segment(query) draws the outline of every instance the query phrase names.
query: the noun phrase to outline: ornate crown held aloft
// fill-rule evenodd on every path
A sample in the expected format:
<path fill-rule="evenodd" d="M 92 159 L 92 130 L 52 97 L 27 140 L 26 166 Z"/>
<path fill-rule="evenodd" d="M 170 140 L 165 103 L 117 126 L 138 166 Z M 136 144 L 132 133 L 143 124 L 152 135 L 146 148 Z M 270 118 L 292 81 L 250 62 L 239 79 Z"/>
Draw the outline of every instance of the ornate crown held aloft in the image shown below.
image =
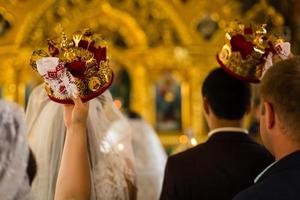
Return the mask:
<path fill-rule="evenodd" d="M 283 39 L 275 35 L 267 34 L 266 25 L 264 24 L 259 26 L 252 24 L 247 26 L 235 21 L 231 23 L 228 27 L 226 31 L 225 39 L 225 43 L 221 50 L 217 55 L 217 59 L 219 63 L 224 70 L 230 74 L 235 77 L 249 82 L 258 83 L 268 68 L 272 66 L 272 56 L 276 54 L 280 56 L 282 59 L 286 59 L 290 53 L 290 44 L 283 41 Z"/>
<path fill-rule="evenodd" d="M 59 38 L 48 40 L 48 48 L 49 54 L 42 49 L 36 50 L 33 53 L 30 62 L 31 66 L 41 75 L 46 83 L 45 88 L 50 99 L 56 102 L 66 104 L 72 103 L 71 96 L 79 96 L 84 102 L 94 98 L 101 94 L 111 85 L 113 78 L 113 73 L 110 67 L 106 54 L 106 47 L 101 47 L 102 39 L 98 34 L 93 34 L 88 29 L 82 32 L 80 31 L 73 33 L 72 39 L 67 38 L 66 34 L 63 32 Z"/>

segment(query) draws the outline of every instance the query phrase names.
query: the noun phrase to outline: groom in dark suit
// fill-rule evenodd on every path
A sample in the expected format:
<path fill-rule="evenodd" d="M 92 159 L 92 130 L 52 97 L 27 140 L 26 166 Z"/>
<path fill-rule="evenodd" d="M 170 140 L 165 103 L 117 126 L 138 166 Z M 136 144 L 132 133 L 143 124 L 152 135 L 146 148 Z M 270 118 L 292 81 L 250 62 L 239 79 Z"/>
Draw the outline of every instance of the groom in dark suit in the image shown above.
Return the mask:
<path fill-rule="evenodd" d="M 242 125 L 244 117 L 250 109 L 251 89 L 249 84 L 236 79 L 229 75 L 222 68 L 217 68 L 211 72 L 205 80 L 202 88 L 203 106 L 206 120 L 210 130 L 208 137 L 208 141 L 182 153 L 169 157 L 166 168 L 162 192 L 160 200 L 231 200 L 237 193 L 253 184 L 256 176 L 267 166 L 274 160 L 271 154 L 263 147 L 252 140 L 248 134 L 247 130 L 242 128 Z"/>

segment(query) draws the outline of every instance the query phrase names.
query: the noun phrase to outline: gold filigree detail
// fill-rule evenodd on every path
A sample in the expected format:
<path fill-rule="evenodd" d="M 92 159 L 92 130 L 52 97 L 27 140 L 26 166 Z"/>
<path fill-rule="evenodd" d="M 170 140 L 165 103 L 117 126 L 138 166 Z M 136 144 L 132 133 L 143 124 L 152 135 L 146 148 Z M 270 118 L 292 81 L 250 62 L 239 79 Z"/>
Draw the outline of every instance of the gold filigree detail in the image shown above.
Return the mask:
<path fill-rule="evenodd" d="M 30 59 L 30 64 L 32 68 L 36 71 L 37 71 L 37 68 L 36 61 L 42 58 L 43 57 L 47 57 L 50 55 L 47 52 L 42 49 L 38 49 L 38 50 L 33 51 L 32 55 Z"/>
<path fill-rule="evenodd" d="M 98 90 L 101 86 L 101 82 L 99 78 L 95 76 L 94 76 L 90 78 L 89 81 L 88 86 L 90 90 L 94 92 Z"/>
<path fill-rule="evenodd" d="M 81 31 L 78 31 L 74 33 L 73 36 L 73 40 L 75 44 L 76 49 L 77 48 L 79 44 L 79 43 L 81 40 L 83 35 Z"/>

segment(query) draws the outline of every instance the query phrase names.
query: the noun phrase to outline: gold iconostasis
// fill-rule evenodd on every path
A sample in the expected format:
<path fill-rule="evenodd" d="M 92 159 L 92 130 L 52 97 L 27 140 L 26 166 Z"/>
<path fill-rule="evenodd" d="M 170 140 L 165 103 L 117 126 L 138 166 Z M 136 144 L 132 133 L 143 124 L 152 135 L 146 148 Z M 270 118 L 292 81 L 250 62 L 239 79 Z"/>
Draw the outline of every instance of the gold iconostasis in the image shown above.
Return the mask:
<path fill-rule="evenodd" d="M 202 115 L 201 84 L 208 72 L 217 65 L 215 57 L 218 49 L 222 46 L 224 37 L 224 30 L 226 23 L 235 19 L 252 20 L 267 23 L 265 19 L 268 18 L 270 26 L 280 29 L 284 23 L 284 18 L 265 0 L 257 1 L 245 9 L 242 1 L 230 0 L 114 0 L 0 0 L 0 68 L 1 72 L 0 83 L 0 92 L 1 98 L 16 101 L 25 107 L 29 96 L 33 88 L 43 80 L 30 68 L 29 61 L 33 49 L 42 48 L 47 49 L 47 39 L 60 35 L 60 26 L 62 26 L 67 34 L 90 27 L 93 32 L 99 32 L 106 41 L 110 62 L 115 74 L 115 80 L 110 90 L 117 106 L 124 110 L 132 110 L 139 113 L 156 128 L 162 141 L 165 146 L 190 143 L 193 145 L 206 139 L 207 128 Z"/>

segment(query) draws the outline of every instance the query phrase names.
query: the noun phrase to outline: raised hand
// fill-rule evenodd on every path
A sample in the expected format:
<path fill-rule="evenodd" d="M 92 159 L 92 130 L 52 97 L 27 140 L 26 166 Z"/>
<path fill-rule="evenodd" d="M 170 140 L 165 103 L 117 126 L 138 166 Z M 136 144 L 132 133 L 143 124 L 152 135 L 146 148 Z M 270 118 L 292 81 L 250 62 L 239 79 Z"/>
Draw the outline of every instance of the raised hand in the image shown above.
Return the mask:
<path fill-rule="evenodd" d="M 85 125 L 86 123 L 87 118 L 89 109 L 89 104 L 87 103 L 83 103 L 80 98 L 76 97 L 78 98 L 73 98 L 74 104 L 75 105 L 65 105 L 64 108 L 64 122 L 66 126 L 66 127 L 70 127 L 72 125 Z"/>
<path fill-rule="evenodd" d="M 77 200 L 90 199 L 91 184 L 91 180 L 88 151 L 87 139 L 86 124 L 89 108 L 89 103 L 83 103 L 80 98 L 73 98 L 74 105 L 64 105 L 64 121 L 67 128 L 67 132 L 61 161 L 58 174 L 55 192 L 55 200 L 68 200 L 72 199 Z"/>

